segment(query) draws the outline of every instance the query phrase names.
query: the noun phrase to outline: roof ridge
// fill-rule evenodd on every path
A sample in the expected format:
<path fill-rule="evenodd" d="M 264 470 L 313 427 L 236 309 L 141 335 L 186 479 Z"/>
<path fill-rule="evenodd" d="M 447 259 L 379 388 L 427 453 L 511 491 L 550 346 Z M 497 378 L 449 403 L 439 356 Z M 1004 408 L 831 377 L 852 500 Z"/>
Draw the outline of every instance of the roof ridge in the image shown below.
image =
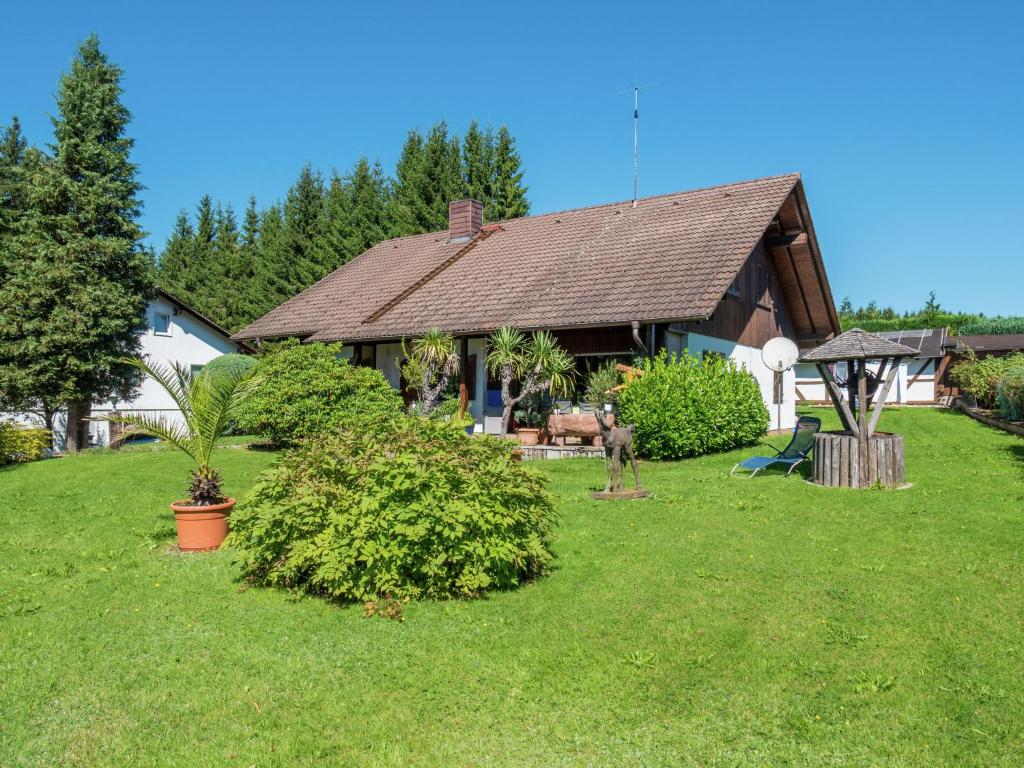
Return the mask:
<path fill-rule="evenodd" d="M 792 172 L 749 179 L 669 192 L 638 198 L 636 202 L 641 203 L 675 196 L 693 194 L 731 187 L 739 187 L 766 181 L 790 178 L 797 179 L 802 179 L 800 172 Z M 633 199 L 615 201 L 595 204 L 524 216 L 511 219 L 503 219 L 493 222 L 487 222 L 487 225 L 514 223 L 579 212 L 594 210 L 602 208 L 626 205 L 632 206 Z M 380 241 L 379 245 L 384 243 L 431 235 L 440 235 L 447 231 L 442 229 L 428 232 L 395 237 Z"/>

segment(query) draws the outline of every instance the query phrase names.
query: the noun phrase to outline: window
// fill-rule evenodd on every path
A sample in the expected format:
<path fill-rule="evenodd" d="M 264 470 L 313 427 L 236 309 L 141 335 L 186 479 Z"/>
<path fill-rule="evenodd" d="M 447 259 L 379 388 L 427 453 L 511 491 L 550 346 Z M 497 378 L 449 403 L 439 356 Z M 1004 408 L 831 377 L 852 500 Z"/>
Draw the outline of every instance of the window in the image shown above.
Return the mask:
<path fill-rule="evenodd" d="M 169 314 L 157 313 L 153 317 L 152 327 L 155 335 L 167 336 L 171 336 L 171 319 Z"/>

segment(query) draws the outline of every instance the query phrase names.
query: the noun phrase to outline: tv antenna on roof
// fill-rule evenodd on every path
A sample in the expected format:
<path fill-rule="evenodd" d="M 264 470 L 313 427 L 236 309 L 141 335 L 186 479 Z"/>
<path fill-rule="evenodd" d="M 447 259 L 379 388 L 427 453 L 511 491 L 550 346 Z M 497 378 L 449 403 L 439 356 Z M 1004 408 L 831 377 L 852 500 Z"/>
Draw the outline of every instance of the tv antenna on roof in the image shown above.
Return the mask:
<path fill-rule="evenodd" d="M 638 84 L 636 74 L 636 65 L 634 68 L 634 84 L 632 88 L 621 91 L 616 95 L 632 92 L 634 96 L 633 131 L 634 135 L 633 150 L 633 163 L 634 177 L 632 206 L 635 208 L 637 204 L 638 194 L 638 146 L 639 90 L 655 87 L 658 83 L 651 83 L 642 85 Z"/>

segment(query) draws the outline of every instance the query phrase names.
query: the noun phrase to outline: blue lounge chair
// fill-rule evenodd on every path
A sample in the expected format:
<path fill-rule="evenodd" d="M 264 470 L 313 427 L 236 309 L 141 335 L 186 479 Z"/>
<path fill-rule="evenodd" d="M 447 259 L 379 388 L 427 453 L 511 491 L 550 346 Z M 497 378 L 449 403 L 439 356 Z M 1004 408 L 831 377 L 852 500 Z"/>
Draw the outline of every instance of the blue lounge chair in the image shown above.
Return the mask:
<path fill-rule="evenodd" d="M 813 448 L 815 434 L 820 430 L 821 420 L 815 417 L 802 416 L 798 420 L 789 443 L 782 451 L 773 448 L 777 455 L 772 457 L 752 457 L 734 466 L 730 474 L 735 474 L 738 469 L 744 469 L 749 471 L 748 480 L 762 470 L 777 464 L 788 467 L 787 476 L 792 473 L 799 464 L 807 460 L 809 455 Z"/>

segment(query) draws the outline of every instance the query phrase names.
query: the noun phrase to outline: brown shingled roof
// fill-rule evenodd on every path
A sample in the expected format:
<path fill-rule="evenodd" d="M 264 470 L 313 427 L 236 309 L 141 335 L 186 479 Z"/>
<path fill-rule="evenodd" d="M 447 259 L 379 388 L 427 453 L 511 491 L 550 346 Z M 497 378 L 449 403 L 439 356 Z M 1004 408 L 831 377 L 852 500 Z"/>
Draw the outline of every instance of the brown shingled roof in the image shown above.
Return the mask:
<path fill-rule="evenodd" d="M 919 353 L 916 349 L 890 341 L 874 334 L 855 328 L 841 334 L 833 339 L 806 353 L 800 358 L 804 362 L 827 362 L 851 360 L 872 360 L 893 357 L 913 357 Z"/>
<path fill-rule="evenodd" d="M 447 231 L 406 237 L 380 243 L 234 335 L 238 339 L 302 336 L 315 340 L 373 341 L 410 336 L 434 327 L 459 334 L 486 333 L 506 324 L 524 329 L 578 327 L 705 318 L 710 315 L 778 211 L 800 181 L 798 173 L 642 199 L 634 208 L 630 201 L 509 220 L 488 228 L 469 243 L 450 243 Z"/>

